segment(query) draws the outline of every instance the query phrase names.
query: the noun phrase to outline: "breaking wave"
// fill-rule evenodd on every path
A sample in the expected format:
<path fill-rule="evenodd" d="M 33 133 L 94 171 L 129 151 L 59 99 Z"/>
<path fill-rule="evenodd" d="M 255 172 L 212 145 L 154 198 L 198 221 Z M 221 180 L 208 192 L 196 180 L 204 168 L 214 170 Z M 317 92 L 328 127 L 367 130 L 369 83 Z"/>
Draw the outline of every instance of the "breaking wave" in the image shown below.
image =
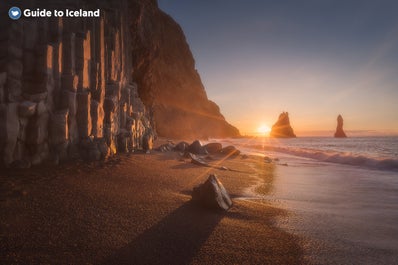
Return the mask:
<path fill-rule="evenodd" d="M 251 146 L 256 149 L 261 149 L 265 151 L 270 151 L 283 153 L 300 157 L 303 157 L 325 162 L 335 163 L 348 165 L 365 167 L 370 168 L 382 170 L 387 170 L 398 171 L 398 159 L 386 158 L 378 158 L 361 155 L 350 153 L 342 153 L 330 151 L 325 151 L 309 149 L 301 148 L 284 147 L 268 146 Z"/>

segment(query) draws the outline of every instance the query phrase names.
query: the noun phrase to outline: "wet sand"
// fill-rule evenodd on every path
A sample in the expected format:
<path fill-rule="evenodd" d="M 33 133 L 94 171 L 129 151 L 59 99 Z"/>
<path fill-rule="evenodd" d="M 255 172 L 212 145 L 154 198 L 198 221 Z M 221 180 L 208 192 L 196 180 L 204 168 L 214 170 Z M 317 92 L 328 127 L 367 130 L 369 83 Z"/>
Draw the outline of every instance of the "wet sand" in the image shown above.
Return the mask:
<path fill-rule="evenodd" d="M 177 153 L 154 153 L 150 154 L 137 153 L 117 156 L 105 162 L 86 163 L 78 162 L 38 169 L 10 171 L 2 169 L 0 175 L 0 259 L 2 264 L 272 264 L 303 264 L 303 252 L 299 238 L 275 226 L 277 218 L 288 216 L 287 212 L 274 206 L 267 201 L 240 199 L 251 186 L 256 185 L 257 192 L 268 193 L 273 181 L 273 166 L 264 164 L 260 158 L 251 157 L 244 159 L 240 156 L 233 159 L 215 160 L 209 162 L 232 169 L 228 171 L 193 165 L 188 159 L 182 160 Z M 233 198 L 234 206 L 226 213 L 208 211 L 190 203 L 190 193 L 193 187 L 204 181 L 210 173 L 215 173 Z"/>
<path fill-rule="evenodd" d="M 396 203 L 398 199 L 398 176 L 397 172 L 369 170 L 357 167 L 348 166 L 325 163 L 309 164 L 304 160 L 297 160 L 286 167 L 279 167 L 275 170 L 272 194 L 268 198 L 275 200 L 274 205 L 282 204 L 284 208 L 293 212 L 287 219 L 279 223 L 283 228 L 306 239 L 304 259 L 310 263 L 335 265 L 348 264 L 398 264 L 398 207 Z"/>

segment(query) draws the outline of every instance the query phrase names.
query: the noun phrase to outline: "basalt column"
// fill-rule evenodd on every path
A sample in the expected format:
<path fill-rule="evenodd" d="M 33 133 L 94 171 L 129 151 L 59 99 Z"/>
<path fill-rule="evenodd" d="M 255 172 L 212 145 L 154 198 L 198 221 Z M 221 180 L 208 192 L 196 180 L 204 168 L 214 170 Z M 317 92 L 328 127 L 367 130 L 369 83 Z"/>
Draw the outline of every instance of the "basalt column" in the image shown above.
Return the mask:
<path fill-rule="evenodd" d="M 127 1 L 110 2 L 101 0 L 93 6 L 90 1 L 48 1 L 48 7 L 96 9 L 100 6 L 101 16 L 97 18 L 22 18 L 16 21 L 9 19 L 6 14 L 10 6 L 1 4 L 0 49 L 0 162 L 3 166 L 24 167 L 39 164 L 47 160 L 55 162 L 79 157 L 89 160 L 101 159 L 118 152 L 129 152 L 141 148 L 144 134 L 152 132 L 150 119 L 137 93 L 137 87 L 131 78 L 131 38 L 129 29 Z M 45 5 L 47 1 L 42 1 L 41 5 Z"/>

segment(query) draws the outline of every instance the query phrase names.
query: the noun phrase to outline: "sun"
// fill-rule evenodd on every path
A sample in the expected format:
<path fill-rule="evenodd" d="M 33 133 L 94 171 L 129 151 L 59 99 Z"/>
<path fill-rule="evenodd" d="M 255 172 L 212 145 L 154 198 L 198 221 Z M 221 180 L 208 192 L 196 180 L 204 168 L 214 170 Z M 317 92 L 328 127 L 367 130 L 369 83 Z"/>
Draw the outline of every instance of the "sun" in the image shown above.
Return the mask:
<path fill-rule="evenodd" d="M 268 126 L 264 124 L 263 124 L 259 126 L 257 130 L 258 133 L 261 134 L 266 134 L 270 132 L 271 130 L 272 129 Z"/>

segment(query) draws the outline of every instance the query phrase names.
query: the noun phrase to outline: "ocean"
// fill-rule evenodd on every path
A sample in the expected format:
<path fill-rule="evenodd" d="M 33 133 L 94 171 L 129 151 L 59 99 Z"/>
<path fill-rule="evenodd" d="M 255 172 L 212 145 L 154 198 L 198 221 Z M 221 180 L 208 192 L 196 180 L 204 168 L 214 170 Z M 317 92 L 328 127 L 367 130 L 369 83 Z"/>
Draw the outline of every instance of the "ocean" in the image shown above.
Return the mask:
<path fill-rule="evenodd" d="M 224 144 L 232 144 L 237 146 L 244 152 L 252 154 L 265 155 L 273 155 L 274 153 L 285 157 L 289 155 L 302 158 L 310 158 L 312 162 L 325 162 L 350 165 L 372 169 L 398 171 L 398 136 L 391 136 L 387 137 L 359 137 L 347 138 L 307 137 L 282 139 L 268 138 L 239 139 L 223 140 Z"/>
<path fill-rule="evenodd" d="M 251 196 L 261 197 L 272 202 L 280 207 L 288 210 L 289 214 L 277 221 L 279 226 L 301 237 L 304 243 L 306 262 L 310 264 L 398 264 L 398 137 L 356 137 L 340 139 L 323 137 L 306 137 L 286 139 L 257 138 L 249 139 L 217 139 L 224 145 L 234 145 L 244 153 L 270 157 L 276 165 L 271 193 L 266 195 L 256 194 L 248 194 L 247 199 Z"/>

